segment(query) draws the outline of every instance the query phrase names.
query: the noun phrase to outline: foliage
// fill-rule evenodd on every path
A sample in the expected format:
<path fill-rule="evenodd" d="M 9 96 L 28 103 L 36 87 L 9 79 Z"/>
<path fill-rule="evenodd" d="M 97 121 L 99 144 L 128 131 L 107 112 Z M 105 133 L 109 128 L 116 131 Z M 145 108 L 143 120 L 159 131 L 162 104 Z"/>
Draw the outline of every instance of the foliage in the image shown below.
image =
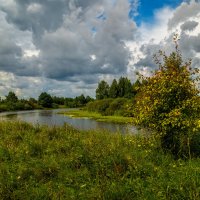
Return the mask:
<path fill-rule="evenodd" d="M 37 109 L 38 107 L 38 105 L 36 101 L 35 103 L 35 99 L 33 103 L 33 98 L 31 98 L 28 100 L 22 99 L 18 99 L 18 98 L 14 92 L 9 92 L 5 99 L 2 99 L 0 102 L 0 112 L 7 111 L 24 110 L 28 110 Z"/>
<path fill-rule="evenodd" d="M 91 102 L 86 105 L 86 108 L 88 111 L 97 112 L 103 115 L 106 115 L 106 111 L 109 107 L 110 103 L 114 100 L 112 99 L 109 98 L 109 99 L 96 100 L 96 101 Z"/>
<path fill-rule="evenodd" d="M 7 111 L 26 110 L 38 109 L 47 108 L 62 108 L 66 107 L 71 108 L 81 107 L 85 106 L 88 102 L 93 101 L 93 98 L 89 97 L 91 96 L 86 96 L 86 98 L 83 94 L 74 98 L 70 98 L 53 96 L 53 97 L 45 92 L 40 94 L 38 101 L 34 98 L 24 99 L 19 99 L 14 92 L 9 92 L 7 96 L 4 98 L 0 99 L 0 112 Z"/>
<path fill-rule="evenodd" d="M 135 96 L 139 91 L 142 85 L 142 84 L 138 78 L 133 84 L 133 96 Z"/>
<path fill-rule="evenodd" d="M 39 105 L 43 106 L 41 107 L 51 108 L 53 103 L 53 99 L 52 99 L 51 95 L 45 92 L 43 92 L 39 95 L 38 100 Z"/>
<path fill-rule="evenodd" d="M 6 97 L 6 101 L 8 102 L 15 103 L 18 101 L 18 98 L 14 92 L 10 91 Z"/>
<path fill-rule="evenodd" d="M 62 97 L 53 96 L 52 99 L 53 99 L 53 103 L 57 104 L 58 105 L 64 105 L 65 103 L 65 99 L 66 98 Z"/>
<path fill-rule="evenodd" d="M 112 199 L 137 199 L 141 200 L 146 199 L 178 199 L 197 200 L 200 196 L 200 176 L 199 159 L 192 159 L 189 161 L 179 160 L 175 160 L 168 154 L 163 153 L 158 139 L 153 135 L 149 137 L 130 135 L 110 134 L 104 131 L 99 132 L 95 131 L 78 131 L 66 125 L 60 128 L 52 127 L 53 128 L 33 126 L 25 123 L 14 122 L 0 122 L 0 182 L 0 196 L 2 200 L 11 199 Z"/>
<path fill-rule="evenodd" d="M 118 90 L 119 94 L 118 92 L 119 97 L 122 97 L 129 98 L 133 97 L 133 89 L 132 85 L 130 81 L 127 77 L 121 77 L 119 80 L 118 86 Z"/>
<path fill-rule="evenodd" d="M 98 84 L 98 86 L 96 90 L 96 98 L 97 100 L 104 99 L 109 97 L 109 86 L 107 82 L 103 80 Z"/>
<path fill-rule="evenodd" d="M 117 81 L 118 80 L 114 79 L 110 87 L 109 92 L 109 97 L 112 98 L 117 98 L 118 96 L 118 92 L 119 94 L 118 90 L 119 90 Z"/>
<path fill-rule="evenodd" d="M 74 98 L 65 98 L 65 106 L 68 108 L 73 108 L 84 107 L 88 102 L 93 101 L 93 98 L 89 97 L 91 96 L 86 96 L 86 98 L 83 94 Z"/>
<path fill-rule="evenodd" d="M 86 110 L 90 111 L 91 112 L 96 112 L 101 114 L 102 115 L 114 115 L 128 117 L 132 116 L 132 110 L 130 111 L 129 109 L 132 105 L 132 101 L 125 98 L 119 98 L 113 99 L 109 98 L 109 99 L 96 100 L 91 102 L 86 105 Z"/>
<path fill-rule="evenodd" d="M 164 52 L 160 51 L 158 56 L 155 56 L 156 63 L 159 64 L 159 69 L 155 71 L 151 77 L 145 77 L 147 84 L 142 87 L 136 98 L 136 103 L 134 111 L 135 113 L 135 123 L 138 125 L 157 130 L 157 132 L 163 134 L 162 138 L 163 146 L 164 148 L 169 149 L 176 155 L 186 156 L 190 156 L 190 144 L 192 136 L 197 130 L 197 120 L 200 116 L 200 102 L 199 91 L 195 84 L 198 77 L 197 70 L 191 69 L 191 61 L 187 62 L 183 62 L 182 57 L 177 45 L 177 41 L 175 39 L 176 47 L 176 51 L 167 56 Z M 163 57 L 163 62 L 161 62 L 159 56 Z M 184 151 L 187 147 L 187 153 Z"/>
<path fill-rule="evenodd" d="M 128 99 L 124 98 L 116 98 L 118 99 L 114 99 L 110 104 L 106 111 L 106 114 L 109 115 L 119 115 L 124 116 L 124 112 L 125 112 L 124 108 L 127 103 L 128 103 Z"/>
<path fill-rule="evenodd" d="M 112 83 L 109 87 L 109 84 L 105 81 L 104 80 L 102 81 L 98 84 L 98 88 L 96 90 L 96 99 L 99 100 L 109 98 L 127 98 L 131 99 L 132 98 L 136 95 L 139 90 L 139 89 L 142 84 L 138 80 L 132 85 L 131 81 L 126 77 L 119 77 L 121 78 L 117 81 L 116 79 L 113 79 Z"/>

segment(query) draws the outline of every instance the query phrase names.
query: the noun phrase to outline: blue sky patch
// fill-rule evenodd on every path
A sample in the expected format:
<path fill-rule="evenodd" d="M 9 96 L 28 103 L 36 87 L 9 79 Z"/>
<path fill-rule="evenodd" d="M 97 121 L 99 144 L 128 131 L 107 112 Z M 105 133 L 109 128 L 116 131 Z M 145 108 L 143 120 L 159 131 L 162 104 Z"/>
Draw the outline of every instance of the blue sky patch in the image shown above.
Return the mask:
<path fill-rule="evenodd" d="M 183 2 L 183 0 L 151 0 L 153 1 L 145 0 L 140 0 L 139 6 L 138 9 L 138 15 L 135 15 L 135 13 L 134 0 L 129 0 L 130 4 L 129 18 L 133 19 L 137 23 L 138 27 L 142 22 L 149 22 L 153 23 L 154 19 L 154 14 L 155 10 L 157 10 L 167 6 L 167 7 L 176 8 L 179 4 Z"/>

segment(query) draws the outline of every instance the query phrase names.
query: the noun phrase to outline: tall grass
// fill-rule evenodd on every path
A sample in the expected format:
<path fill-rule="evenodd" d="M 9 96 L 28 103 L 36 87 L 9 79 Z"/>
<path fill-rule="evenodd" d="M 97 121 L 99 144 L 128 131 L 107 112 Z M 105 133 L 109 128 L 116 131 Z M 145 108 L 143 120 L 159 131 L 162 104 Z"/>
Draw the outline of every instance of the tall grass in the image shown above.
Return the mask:
<path fill-rule="evenodd" d="M 107 132 L 85 131 L 78 131 L 68 126 L 48 128 L 48 127 L 33 126 L 26 123 L 16 122 L 0 122 L 0 199 L 85 199 L 165 199 L 190 199 L 194 200 L 200 198 L 200 159 L 192 159 L 188 161 L 180 160 L 174 160 L 170 154 L 166 154 L 161 150 L 159 139 L 153 135 L 149 137 L 130 135 L 111 134 Z"/>

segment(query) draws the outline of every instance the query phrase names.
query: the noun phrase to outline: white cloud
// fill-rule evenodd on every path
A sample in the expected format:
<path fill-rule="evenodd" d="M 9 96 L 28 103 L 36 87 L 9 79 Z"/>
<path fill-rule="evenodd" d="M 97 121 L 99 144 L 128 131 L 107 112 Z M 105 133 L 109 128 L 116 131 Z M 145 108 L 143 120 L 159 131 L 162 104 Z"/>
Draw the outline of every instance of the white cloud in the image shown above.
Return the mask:
<path fill-rule="evenodd" d="M 192 17 L 199 16 L 200 14 L 200 2 L 198 1 L 192 0 L 188 3 L 184 2 L 178 7 L 177 6 L 176 13 L 175 11 L 173 17 L 169 20 L 168 25 L 169 30 L 175 27 L 181 23 L 182 22 L 184 22 L 188 20 Z"/>
<path fill-rule="evenodd" d="M 155 19 L 153 23 L 147 23 L 143 22 L 139 28 L 139 32 L 141 37 L 141 42 L 148 42 L 152 40 L 156 43 L 158 43 L 163 40 L 169 35 L 168 27 L 168 23 L 169 19 L 173 16 L 174 10 L 169 7 L 165 7 L 163 8 L 154 12 L 154 17 Z"/>
<path fill-rule="evenodd" d="M 35 50 L 24 50 L 24 55 L 22 55 L 26 58 L 33 57 L 38 57 L 40 52 L 41 51 Z"/>
<path fill-rule="evenodd" d="M 200 58 L 198 53 L 200 52 L 200 9 L 195 9 L 200 6 L 200 3 L 198 3 L 193 1 L 189 3 L 183 3 L 177 8 L 173 9 L 166 7 L 156 11 L 155 14 L 155 20 L 153 24 L 142 23 L 141 27 L 139 27 L 138 32 L 139 37 L 137 42 L 132 43 L 131 47 L 134 51 L 132 61 L 129 67 L 129 71 L 133 74 L 136 70 L 141 71 L 149 71 L 155 68 L 155 64 L 152 60 L 154 54 L 158 52 L 160 49 L 164 50 L 167 54 L 174 50 L 174 44 L 172 40 L 174 33 L 179 33 L 180 39 L 179 46 L 182 52 L 184 59 L 193 58 L 193 66 L 197 67 L 200 62 Z M 192 10 L 194 7 L 194 13 Z M 187 28 L 192 26 L 192 28 Z"/>
<path fill-rule="evenodd" d="M 27 11 L 33 14 L 37 14 L 38 12 L 42 12 L 42 10 L 43 12 L 42 5 L 37 3 L 33 3 L 31 4 L 27 7 Z"/>
<path fill-rule="evenodd" d="M 153 23 L 147 23 L 143 22 L 141 26 L 137 27 L 135 22 L 128 19 L 128 13 L 130 9 L 130 5 L 128 1 L 120 0 L 114 0 L 110 1 L 104 0 L 75 0 L 65 1 L 61 0 L 53 1 L 46 0 L 40 1 L 32 0 L 26 1 L 0 0 L 0 36 L 5 39 L 0 42 L 0 54 L 1 58 L 0 63 L 0 89 L 1 95 L 5 95 L 9 90 L 13 90 L 22 96 L 32 96 L 37 97 L 41 91 L 46 91 L 54 95 L 65 96 L 74 96 L 82 93 L 94 96 L 95 90 L 97 83 L 100 79 L 106 80 L 110 83 L 113 78 L 117 78 L 128 75 L 130 79 L 135 80 L 135 71 L 139 69 L 142 73 L 149 74 L 149 69 L 147 66 L 155 67 L 152 61 L 152 54 L 161 48 L 171 52 L 173 46 L 171 40 L 174 31 L 178 30 L 184 41 L 179 42 L 185 56 L 194 56 L 196 65 L 199 61 L 200 22 L 199 3 L 193 1 L 190 3 L 183 3 L 178 7 L 174 9 L 166 7 L 155 11 Z M 139 1 L 135 0 L 132 5 L 132 8 L 137 15 Z M 103 17 L 97 18 L 102 13 Z M 193 20 L 193 25 L 188 22 Z"/>

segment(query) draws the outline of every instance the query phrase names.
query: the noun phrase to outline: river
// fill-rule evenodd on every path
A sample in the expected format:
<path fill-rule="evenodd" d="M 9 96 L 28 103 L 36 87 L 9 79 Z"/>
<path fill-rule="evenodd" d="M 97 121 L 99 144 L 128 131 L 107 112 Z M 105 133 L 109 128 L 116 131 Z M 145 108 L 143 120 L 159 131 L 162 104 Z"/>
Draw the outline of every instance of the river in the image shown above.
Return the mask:
<path fill-rule="evenodd" d="M 103 130 L 101 129 L 107 130 L 113 132 L 120 132 L 124 134 L 127 133 L 136 133 L 138 132 L 137 128 L 132 125 L 128 124 L 119 124 L 107 122 L 97 122 L 96 120 L 85 118 L 74 118 L 66 116 L 62 114 L 58 114 L 58 112 L 68 110 L 66 109 L 55 109 L 53 110 L 40 110 L 24 111 L 6 112 L 0 113 L 0 119 L 3 120 L 9 120 L 13 121 L 14 120 L 23 121 L 34 124 L 35 125 L 39 124 L 40 125 L 57 126 L 61 126 L 65 123 L 67 123 L 76 128 L 80 130 Z"/>

